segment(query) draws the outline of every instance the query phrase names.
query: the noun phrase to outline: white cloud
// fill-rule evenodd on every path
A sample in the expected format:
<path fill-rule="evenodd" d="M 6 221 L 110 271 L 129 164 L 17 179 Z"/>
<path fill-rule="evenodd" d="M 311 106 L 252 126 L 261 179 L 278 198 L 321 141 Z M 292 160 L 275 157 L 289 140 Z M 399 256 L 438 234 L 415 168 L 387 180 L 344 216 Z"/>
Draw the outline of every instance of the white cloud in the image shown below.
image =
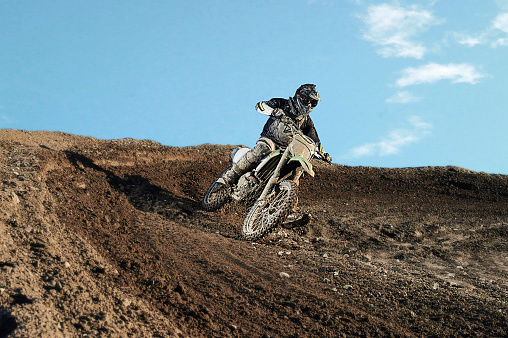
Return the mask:
<path fill-rule="evenodd" d="M 396 85 L 400 87 L 404 87 L 412 85 L 427 83 L 432 83 L 441 80 L 449 80 L 453 83 L 466 83 L 475 84 L 481 78 L 485 76 L 485 75 L 479 72 L 474 66 L 467 64 L 447 64 L 445 65 L 433 63 L 428 64 L 417 68 L 412 67 L 404 69 L 402 72 L 402 76 L 396 81 Z"/>
<path fill-rule="evenodd" d="M 412 126 L 420 130 L 427 130 L 432 128 L 432 124 L 428 122 L 425 122 L 421 117 L 417 116 L 411 116 L 408 120 Z"/>
<path fill-rule="evenodd" d="M 508 46 L 508 13 L 502 13 L 497 16 L 493 21 L 492 26 L 495 30 L 501 31 L 502 33 L 507 34 L 505 37 L 499 38 L 492 43 L 493 47 L 504 46 Z"/>
<path fill-rule="evenodd" d="M 508 13 L 501 13 L 503 14 L 499 14 L 494 20 L 493 23 L 493 27 L 502 31 L 506 33 L 508 33 Z"/>
<path fill-rule="evenodd" d="M 383 4 L 368 7 L 366 15 L 360 17 L 367 26 L 367 32 L 362 36 L 367 40 L 372 42 L 376 45 L 380 46 L 378 53 L 385 57 L 409 57 L 421 59 L 428 50 L 421 43 L 413 40 L 414 37 L 428 29 L 431 25 L 435 25 L 441 23 L 431 12 L 421 9 L 417 6 L 412 6 L 405 8 L 397 5 Z"/>
<path fill-rule="evenodd" d="M 499 47 L 508 46 L 508 38 L 500 38 L 496 40 L 492 43 L 493 48 L 494 47 Z"/>
<path fill-rule="evenodd" d="M 475 47 L 473 46 L 479 45 L 483 43 L 483 38 L 481 37 L 476 37 L 465 35 L 460 34 L 456 33 L 457 34 L 454 34 L 456 39 L 459 44 L 465 45 L 469 47 Z"/>
<path fill-rule="evenodd" d="M 396 154 L 400 152 L 402 148 L 411 144 L 419 141 L 426 136 L 430 134 L 431 124 L 422 120 L 420 116 L 413 116 L 408 119 L 409 126 L 406 128 L 392 130 L 388 135 L 376 143 L 369 143 L 353 148 L 349 153 L 351 157 L 356 158 L 367 156 L 386 156 Z"/>
<path fill-rule="evenodd" d="M 493 47 L 497 47 L 508 46 L 508 12 L 504 12 L 497 15 L 492 21 L 489 27 L 487 27 L 484 31 L 477 34 L 470 35 L 458 33 L 453 33 L 455 40 L 460 44 L 465 45 L 469 47 L 474 47 L 478 45 L 490 44 Z M 507 8 L 508 6 L 508 1 L 505 1 Z"/>
<path fill-rule="evenodd" d="M 395 103 L 404 104 L 419 101 L 421 100 L 421 98 L 416 96 L 412 93 L 408 91 L 402 91 L 397 93 L 391 97 L 387 99 L 386 100 L 387 103 Z"/>

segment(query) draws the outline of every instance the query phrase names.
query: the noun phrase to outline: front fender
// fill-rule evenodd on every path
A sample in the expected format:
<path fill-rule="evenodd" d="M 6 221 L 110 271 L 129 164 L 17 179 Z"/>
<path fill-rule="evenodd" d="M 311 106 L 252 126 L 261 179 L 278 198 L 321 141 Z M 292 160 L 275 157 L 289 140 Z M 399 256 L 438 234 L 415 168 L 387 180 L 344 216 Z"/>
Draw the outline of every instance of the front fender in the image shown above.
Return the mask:
<path fill-rule="evenodd" d="M 313 177 L 315 176 L 315 172 L 313 171 L 313 167 L 311 163 L 306 158 L 298 156 L 294 156 L 287 162 L 299 162 L 300 164 L 303 168 L 305 172 L 306 172 Z"/>

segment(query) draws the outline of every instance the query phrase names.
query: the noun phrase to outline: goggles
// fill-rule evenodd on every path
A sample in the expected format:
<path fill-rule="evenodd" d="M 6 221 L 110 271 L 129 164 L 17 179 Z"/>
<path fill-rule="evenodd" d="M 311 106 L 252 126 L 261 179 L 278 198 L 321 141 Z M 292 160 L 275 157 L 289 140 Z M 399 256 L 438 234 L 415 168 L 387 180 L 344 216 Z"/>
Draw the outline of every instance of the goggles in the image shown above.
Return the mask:
<path fill-rule="evenodd" d="M 298 95 L 302 104 L 306 106 L 309 105 L 313 108 L 317 106 L 318 100 L 314 99 L 311 98 L 306 96 L 299 92 L 298 91 Z"/>

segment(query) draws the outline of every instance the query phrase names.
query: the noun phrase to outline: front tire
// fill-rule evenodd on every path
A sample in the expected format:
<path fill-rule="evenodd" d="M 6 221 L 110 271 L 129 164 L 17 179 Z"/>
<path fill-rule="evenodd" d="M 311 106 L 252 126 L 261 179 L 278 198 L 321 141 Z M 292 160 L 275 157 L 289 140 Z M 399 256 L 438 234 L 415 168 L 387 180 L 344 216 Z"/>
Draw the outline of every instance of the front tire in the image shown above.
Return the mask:
<path fill-rule="evenodd" d="M 224 185 L 220 186 L 220 183 L 217 183 L 217 180 L 225 174 L 230 168 L 228 168 L 213 182 L 207 191 L 203 199 L 202 204 L 203 208 L 208 211 L 215 211 L 219 209 L 223 206 L 231 201 L 232 199 L 227 189 L 229 189 Z"/>
<path fill-rule="evenodd" d="M 251 241 L 259 239 L 265 236 L 274 229 L 280 226 L 297 203 L 297 185 L 292 181 L 283 181 L 274 187 L 271 193 L 267 196 L 265 201 L 257 201 L 251 209 L 244 221 L 243 228 L 243 238 Z"/>

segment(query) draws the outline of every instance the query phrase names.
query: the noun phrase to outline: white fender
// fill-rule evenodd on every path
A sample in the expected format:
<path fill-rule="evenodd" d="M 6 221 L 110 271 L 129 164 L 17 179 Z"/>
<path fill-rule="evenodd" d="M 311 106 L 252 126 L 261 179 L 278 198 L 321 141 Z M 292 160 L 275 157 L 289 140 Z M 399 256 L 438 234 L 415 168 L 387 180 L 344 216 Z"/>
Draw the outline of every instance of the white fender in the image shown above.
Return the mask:
<path fill-rule="evenodd" d="M 234 164 L 238 163 L 238 162 L 247 152 L 251 150 L 250 148 L 246 147 L 238 147 L 234 149 L 232 153 L 232 160 Z"/>

